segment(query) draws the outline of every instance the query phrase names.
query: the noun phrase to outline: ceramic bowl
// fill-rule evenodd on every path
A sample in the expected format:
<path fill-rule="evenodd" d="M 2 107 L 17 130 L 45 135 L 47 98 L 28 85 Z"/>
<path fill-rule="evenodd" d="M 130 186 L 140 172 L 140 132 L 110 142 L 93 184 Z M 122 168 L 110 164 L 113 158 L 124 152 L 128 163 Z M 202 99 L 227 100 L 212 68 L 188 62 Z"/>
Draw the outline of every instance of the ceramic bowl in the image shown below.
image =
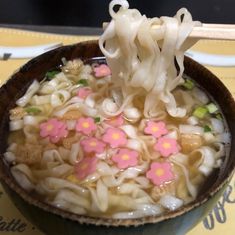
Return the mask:
<path fill-rule="evenodd" d="M 38 200 L 37 198 L 23 190 L 16 182 L 10 173 L 8 165 L 4 160 L 3 155 L 6 149 L 9 130 L 9 109 L 13 108 L 17 99 L 22 96 L 34 79 L 42 80 L 46 72 L 61 65 L 61 58 L 65 58 L 69 60 L 77 58 L 87 61 L 95 57 L 99 60 L 104 59 L 96 41 L 89 41 L 73 45 L 65 46 L 56 49 L 39 56 L 31 60 L 16 72 L 0 89 L 0 134 L 1 138 L 0 145 L 0 174 L 1 182 L 5 190 L 11 199 L 24 216 L 46 234 L 69 235 L 90 235 L 94 234 L 99 235 L 158 235 L 180 235 L 184 234 L 201 221 L 206 214 L 211 210 L 222 194 L 231 179 L 235 166 L 235 103 L 230 93 L 217 77 L 205 68 L 189 58 L 185 58 L 185 74 L 197 81 L 214 99 L 220 106 L 225 117 L 232 136 L 232 141 L 230 153 L 226 156 L 222 166 L 209 177 L 206 183 L 203 187 L 197 199 L 193 202 L 175 211 L 162 216 L 158 216 L 144 217 L 140 219 L 125 220 L 97 218 L 77 215 L 54 207 Z"/>

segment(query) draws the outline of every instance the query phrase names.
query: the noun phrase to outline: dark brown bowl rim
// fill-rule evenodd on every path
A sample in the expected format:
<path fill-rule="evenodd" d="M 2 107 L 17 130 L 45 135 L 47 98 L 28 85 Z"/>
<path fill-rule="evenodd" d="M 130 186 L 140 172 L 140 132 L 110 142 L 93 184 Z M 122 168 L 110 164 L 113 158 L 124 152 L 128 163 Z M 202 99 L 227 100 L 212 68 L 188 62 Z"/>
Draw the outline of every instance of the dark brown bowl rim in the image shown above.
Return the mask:
<path fill-rule="evenodd" d="M 229 171 L 221 182 L 217 182 L 204 194 L 198 198 L 194 201 L 175 211 L 159 216 L 147 216 L 142 218 L 136 219 L 124 219 L 102 218 L 80 215 L 75 214 L 52 206 L 31 196 L 24 190 L 19 186 L 13 178 L 9 176 L 4 168 L 7 165 L 4 162 L 3 154 L 1 152 L 0 167 L 0 179 L 4 181 L 6 185 L 7 185 L 28 203 L 35 206 L 40 208 L 46 211 L 60 216 L 64 218 L 79 222 L 81 224 L 103 225 L 106 226 L 129 226 L 133 225 L 136 226 L 145 224 L 150 223 L 155 223 L 160 222 L 167 219 L 174 218 L 183 214 L 193 209 L 198 207 L 203 204 L 211 198 L 215 194 L 223 188 L 231 179 L 233 175 L 235 170 L 235 166 Z M 191 59 L 186 57 L 185 59 L 186 63 L 193 64 L 194 67 L 203 71 L 204 74 L 206 74 L 216 80 L 217 84 L 221 87 L 230 101 L 234 103 L 232 105 L 234 108 L 234 118 L 235 116 L 235 103 L 233 98 L 231 94 L 221 81 L 207 69 L 201 65 Z M 92 45 L 97 44 L 97 40 L 92 40 L 71 45 L 65 46 L 58 48 L 44 54 L 52 54 L 64 48 L 70 48 L 72 49 L 84 45 Z M 34 66 L 38 59 L 44 56 L 43 54 L 31 60 L 24 65 L 17 71 L 13 74 L 9 80 L 0 88 L 0 90 L 4 88 L 13 78 L 15 74 L 19 73 L 25 69 L 29 64 Z M 235 154 L 231 152 L 230 154 Z"/>

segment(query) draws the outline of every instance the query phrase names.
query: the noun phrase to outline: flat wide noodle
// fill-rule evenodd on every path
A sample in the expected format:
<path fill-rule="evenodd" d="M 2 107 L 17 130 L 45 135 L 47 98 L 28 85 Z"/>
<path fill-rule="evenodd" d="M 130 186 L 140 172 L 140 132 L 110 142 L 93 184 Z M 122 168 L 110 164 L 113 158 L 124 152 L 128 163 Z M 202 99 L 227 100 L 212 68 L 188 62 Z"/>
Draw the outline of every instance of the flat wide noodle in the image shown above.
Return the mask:
<path fill-rule="evenodd" d="M 112 80 L 117 86 L 121 87 L 123 96 L 123 103 L 138 88 L 144 89 L 145 97 L 144 113 L 146 117 L 157 117 L 162 111 L 159 107 L 160 102 L 164 102 L 167 111 L 171 116 L 178 117 L 183 117 L 186 113 L 185 109 L 177 106 L 172 90 L 181 82 L 184 69 L 183 61 L 184 57 L 184 52 L 188 47 L 192 45 L 192 42 L 186 42 L 187 38 L 194 26 L 200 23 L 192 21 L 191 15 L 187 10 L 183 8 L 178 11 L 174 18 L 166 17 L 148 19 L 145 15 L 141 15 L 139 11 L 135 9 L 128 9 L 129 5 L 127 1 L 123 0 L 116 0 L 111 2 L 109 10 L 112 20 L 106 28 L 104 34 L 100 37 L 99 44 L 103 53 L 106 57 L 108 65 L 112 68 Z M 117 14 L 113 9 L 116 4 L 121 6 Z M 179 68 L 179 73 L 176 68 L 176 63 Z M 156 29 L 153 27 L 160 26 Z"/>

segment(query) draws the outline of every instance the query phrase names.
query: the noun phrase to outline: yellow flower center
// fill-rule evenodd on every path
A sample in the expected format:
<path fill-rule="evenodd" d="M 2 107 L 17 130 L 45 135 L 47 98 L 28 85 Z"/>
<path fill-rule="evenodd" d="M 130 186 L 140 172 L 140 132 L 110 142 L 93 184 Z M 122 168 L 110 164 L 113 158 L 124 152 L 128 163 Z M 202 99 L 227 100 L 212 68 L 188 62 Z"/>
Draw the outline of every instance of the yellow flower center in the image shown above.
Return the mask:
<path fill-rule="evenodd" d="M 95 141 L 91 141 L 89 145 L 93 147 L 97 146 L 97 143 Z"/>
<path fill-rule="evenodd" d="M 113 139 L 116 140 L 120 138 L 120 135 L 117 133 L 113 133 L 112 136 Z"/>
<path fill-rule="evenodd" d="M 156 126 L 153 126 L 152 129 L 153 132 L 156 132 L 160 129 Z"/>
<path fill-rule="evenodd" d="M 88 122 L 83 122 L 82 125 L 84 128 L 89 128 L 89 126 L 90 126 Z"/>
<path fill-rule="evenodd" d="M 167 142 L 165 142 L 164 141 L 163 146 L 165 149 L 169 149 L 171 146 L 171 144 Z"/>
<path fill-rule="evenodd" d="M 158 168 L 158 170 L 157 168 L 155 172 L 156 176 L 158 176 L 159 177 L 163 175 L 164 174 L 164 170 L 162 168 Z"/>
<path fill-rule="evenodd" d="M 82 165 L 81 163 L 81 168 L 79 169 L 84 170 L 88 168 L 88 163 L 83 163 Z"/>
<path fill-rule="evenodd" d="M 49 124 L 46 126 L 46 130 L 49 131 L 51 131 L 53 129 L 53 125 Z"/>
<path fill-rule="evenodd" d="M 123 154 L 121 158 L 123 159 L 121 160 L 129 160 L 129 158 L 130 158 L 128 154 Z"/>

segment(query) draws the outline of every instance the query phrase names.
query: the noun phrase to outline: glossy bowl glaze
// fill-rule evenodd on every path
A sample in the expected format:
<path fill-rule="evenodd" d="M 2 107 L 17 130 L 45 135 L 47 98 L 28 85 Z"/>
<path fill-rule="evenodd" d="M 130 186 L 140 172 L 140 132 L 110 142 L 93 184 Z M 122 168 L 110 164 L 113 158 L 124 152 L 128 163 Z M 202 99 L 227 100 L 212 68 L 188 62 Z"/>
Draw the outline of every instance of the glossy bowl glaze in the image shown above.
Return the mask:
<path fill-rule="evenodd" d="M 99 235 L 107 234 L 118 235 L 155 235 L 159 234 L 170 235 L 179 235 L 184 234 L 202 220 L 205 215 L 211 210 L 225 189 L 231 179 L 235 166 L 235 125 L 235 103 L 231 94 L 218 78 L 202 66 L 187 57 L 185 60 L 185 74 L 197 81 L 214 99 L 220 106 L 227 121 L 228 126 L 232 136 L 232 141 L 230 153 L 226 157 L 220 169 L 214 172 L 208 179 L 197 199 L 193 202 L 173 212 L 168 213 L 162 216 L 154 216 L 144 217 L 140 219 L 108 219 L 77 215 L 54 207 L 38 200 L 37 198 L 23 190 L 15 181 L 10 173 L 8 165 L 4 160 L 3 155 L 6 149 L 9 130 L 9 109 L 15 106 L 16 100 L 22 96 L 34 79 L 41 80 L 44 78 L 46 72 L 55 68 L 61 65 L 61 58 L 71 59 L 80 58 L 85 61 L 89 61 L 92 58 L 103 56 L 98 47 L 97 41 L 90 41 L 73 45 L 61 47 L 37 57 L 30 61 L 14 74 L 0 90 L 0 134 L 1 138 L 0 147 L 0 176 L 2 185 L 9 196 L 25 217 L 40 229 L 47 234 L 68 235 L 78 234 L 85 235 L 90 235 L 94 234 Z"/>

